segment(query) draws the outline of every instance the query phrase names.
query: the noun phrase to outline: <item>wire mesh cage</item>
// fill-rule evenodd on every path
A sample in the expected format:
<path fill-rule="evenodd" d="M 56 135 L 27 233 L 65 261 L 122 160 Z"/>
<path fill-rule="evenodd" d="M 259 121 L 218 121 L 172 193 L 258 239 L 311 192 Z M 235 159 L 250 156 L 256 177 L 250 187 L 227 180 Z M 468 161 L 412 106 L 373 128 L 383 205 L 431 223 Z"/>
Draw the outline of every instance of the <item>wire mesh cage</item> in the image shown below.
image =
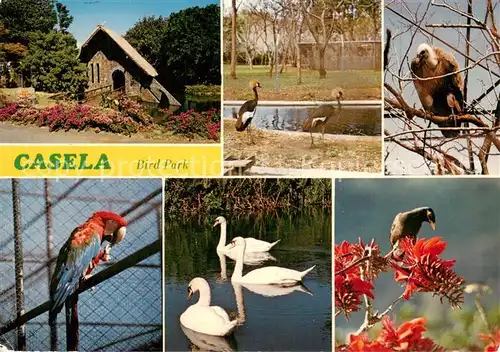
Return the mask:
<path fill-rule="evenodd" d="M 128 221 L 127 237 L 112 249 L 110 261 L 102 263 L 93 271 L 93 275 L 104 270 L 122 266 L 117 274 L 106 279 L 79 295 L 78 307 L 79 323 L 79 350 L 150 350 L 162 345 L 162 289 L 160 244 L 162 231 L 161 196 L 161 179 L 57 179 L 32 179 L 14 180 L 2 179 L 0 183 L 0 267 L 0 344 L 12 349 L 45 350 L 66 349 L 66 330 L 64 309 L 58 316 L 56 328 L 49 325 L 47 310 L 23 324 L 16 324 L 16 317 L 36 311 L 49 300 L 49 284 L 59 250 L 69 237 L 73 229 L 84 222 L 96 211 L 105 210 L 120 214 Z M 157 245 L 144 259 L 125 266 L 123 258 L 131 258 L 150 244 Z M 57 329 L 57 345 L 51 344 L 51 329 Z"/>

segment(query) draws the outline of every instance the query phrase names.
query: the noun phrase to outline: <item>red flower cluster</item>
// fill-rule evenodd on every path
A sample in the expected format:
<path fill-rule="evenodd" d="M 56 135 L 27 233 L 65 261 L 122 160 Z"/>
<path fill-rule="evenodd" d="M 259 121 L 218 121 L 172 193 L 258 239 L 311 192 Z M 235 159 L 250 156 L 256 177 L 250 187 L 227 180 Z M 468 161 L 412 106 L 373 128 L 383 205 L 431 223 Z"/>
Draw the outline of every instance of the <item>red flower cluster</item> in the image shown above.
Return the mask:
<path fill-rule="evenodd" d="M 404 251 L 404 256 L 401 262 L 390 263 L 396 271 L 395 276 L 396 281 L 406 283 L 406 288 L 404 294 L 404 299 L 409 299 L 412 293 L 417 291 L 424 292 L 430 292 L 447 298 L 453 307 L 459 306 L 463 302 L 464 288 L 464 279 L 456 274 L 453 270 L 454 260 L 444 260 L 438 257 L 446 247 L 446 243 L 442 241 L 438 236 L 430 239 L 419 239 L 415 244 L 410 238 L 405 238 L 400 241 L 399 248 Z"/>
<path fill-rule="evenodd" d="M 186 135 L 190 137 L 198 136 L 212 139 L 218 141 L 220 134 L 220 111 L 216 109 L 212 109 L 202 112 L 197 112 L 192 109 L 177 115 L 170 116 L 166 124 L 167 128 L 171 130 L 175 133 L 178 133 Z"/>
<path fill-rule="evenodd" d="M 14 115 L 17 111 L 19 107 L 19 105 L 14 103 L 10 103 L 5 106 L 6 107 L 0 108 L 0 121 L 8 120 L 10 116 Z"/>
<path fill-rule="evenodd" d="M 479 337 L 484 340 L 485 340 L 490 343 L 485 347 L 484 352 L 498 352 L 500 349 L 500 329 L 498 329 L 495 333 L 494 335 L 480 334 Z"/>
<path fill-rule="evenodd" d="M 374 287 L 372 283 L 380 272 L 386 270 L 387 262 L 380 254 L 380 247 L 373 242 L 367 247 L 359 238 L 359 243 L 352 244 L 345 241 L 340 245 L 335 245 L 334 253 L 335 263 L 335 307 L 349 318 L 351 312 L 360 310 L 361 296 L 365 295 L 373 299 L 375 298 L 372 291 Z M 369 260 L 369 266 L 366 265 Z"/>
<path fill-rule="evenodd" d="M 10 104 L 3 108 L 0 108 L 0 121 L 9 121 L 25 125 L 30 124 L 35 124 L 39 126 L 48 126 L 50 131 L 54 131 L 62 129 L 67 131 L 71 129 L 81 130 L 90 129 L 130 135 L 141 130 L 146 130 L 148 127 L 135 121 L 130 116 L 110 110 L 104 111 L 99 108 L 84 104 L 67 104 L 64 103 L 41 109 L 30 107 L 22 107 L 16 104 Z"/>
<path fill-rule="evenodd" d="M 350 335 L 348 344 L 340 347 L 340 351 L 357 351 L 376 352 L 405 351 L 444 351 L 444 349 L 437 345 L 429 338 L 422 337 L 422 333 L 426 331 L 425 325 L 427 321 L 423 317 L 414 319 L 404 323 L 397 329 L 395 325 L 387 316 L 382 319 L 382 329 L 378 336 L 374 341 L 370 341 L 366 334 L 355 335 L 353 334 Z"/>
<path fill-rule="evenodd" d="M 151 116 L 146 113 L 143 109 L 140 103 L 132 99 L 128 98 L 122 98 L 119 102 L 120 110 L 122 114 L 128 116 L 132 118 L 137 122 L 146 125 L 152 124 L 153 120 Z"/>

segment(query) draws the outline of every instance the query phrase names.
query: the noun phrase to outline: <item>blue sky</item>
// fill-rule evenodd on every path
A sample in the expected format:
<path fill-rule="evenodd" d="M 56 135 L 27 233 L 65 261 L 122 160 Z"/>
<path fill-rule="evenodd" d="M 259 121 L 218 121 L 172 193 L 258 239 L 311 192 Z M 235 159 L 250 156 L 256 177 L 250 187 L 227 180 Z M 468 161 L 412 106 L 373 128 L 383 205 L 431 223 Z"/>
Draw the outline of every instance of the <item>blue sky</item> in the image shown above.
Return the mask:
<path fill-rule="evenodd" d="M 103 24 L 122 35 L 138 21 L 145 16 L 168 16 L 171 12 L 176 12 L 189 7 L 196 6 L 202 7 L 211 4 L 219 4 L 219 0 L 59 0 L 70 9 L 70 13 L 74 18 L 73 22 L 69 30 L 75 37 L 79 44 L 83 43 L 94 28 L 99 24 Z"/>

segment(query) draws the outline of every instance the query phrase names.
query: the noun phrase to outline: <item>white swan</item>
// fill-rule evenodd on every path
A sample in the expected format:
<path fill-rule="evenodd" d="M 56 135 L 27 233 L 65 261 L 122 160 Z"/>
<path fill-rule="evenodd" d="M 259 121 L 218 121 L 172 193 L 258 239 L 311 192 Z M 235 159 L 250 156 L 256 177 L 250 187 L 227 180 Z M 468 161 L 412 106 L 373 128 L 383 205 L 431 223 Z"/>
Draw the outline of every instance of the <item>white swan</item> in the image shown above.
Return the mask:
<path fill-rule="evenodd" d="M 243 261 L 246 248 L 246 241 L 241 237 L 235 237 L 232 242 L 232 246 L 238 251 L 235 268 L 230 281 L 245 284 L 260 284 L 273 285 L 291 286 L 299 284 L 306 275 L 315 268 L 315 265 L 304 271 L 300 272 L 295 270 L 273 266 L 256 269 L 251 271 L 245 275 L 242 274 L 243 268 Z"/>
<path fill-rule="evenodd" d="M 213 227 L 219 225 L 221 226 L 220 239 L 217 247 L 217 251 L 227 253 L 234 251 L 231 244 L 226 245 L 227 229 L 227 220 L 222 216 L 218 216 L 215 220 Z M 279 242 L 280 240 L 271 243 L 250 237 L 245 238 L 247 246 L 246 253 L 263 252 L 267 252 Z"/>
<path fill-rule="evenodd" d="M 220 307 L 216 306 L 210 306 L 211 295 L 210 290 L 210 286 L 206 280 L 198 277 L 191 280 L 188 289 L 188 300 L 195 292 L 199 291 L 199 299 L 197 303 L 188 307 L 180 317 L 180 321 L 183 326 L 196 332 L 216 336 L 225 336 L 231 333 L 237 325 L 237 320 L 233 320 L 231 321 L 226 311 Z"/>
<path fill-rule="evenodd" d="M 244 265 L 251 266 L 258 266 L 262 264 L 267 261 L 276 261 L 276 258 L 267 252 L 254 252 L 252 253 L 245 253 L 244 260 Z M 235 261 L 236 261 L 237 255 L 236 251 L 231 251 L 224 252 L 220 251 L 217 251 L 218 254 L 222 254 Z"/>

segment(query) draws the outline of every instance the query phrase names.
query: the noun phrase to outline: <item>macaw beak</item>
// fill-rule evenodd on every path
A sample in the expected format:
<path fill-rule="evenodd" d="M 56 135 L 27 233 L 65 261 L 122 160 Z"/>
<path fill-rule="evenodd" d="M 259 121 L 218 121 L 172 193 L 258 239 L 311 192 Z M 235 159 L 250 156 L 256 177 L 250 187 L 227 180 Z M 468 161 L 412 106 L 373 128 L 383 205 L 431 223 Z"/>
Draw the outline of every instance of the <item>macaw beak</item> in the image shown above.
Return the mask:
<path fill-rule="evenodd" d="M 430 227 L 431 225 L 432 230 L 435 230 L 436 228 L 436 223 L 432 221 L 429 221 Z"/>
<path fill-rule="evenodd" d="M 124 238 L 126 234 L 126 227 L 122 226 L 116 231 L 114 236 L 113 237 L 112 241 L 112 245 L 118 244 Z"/>

